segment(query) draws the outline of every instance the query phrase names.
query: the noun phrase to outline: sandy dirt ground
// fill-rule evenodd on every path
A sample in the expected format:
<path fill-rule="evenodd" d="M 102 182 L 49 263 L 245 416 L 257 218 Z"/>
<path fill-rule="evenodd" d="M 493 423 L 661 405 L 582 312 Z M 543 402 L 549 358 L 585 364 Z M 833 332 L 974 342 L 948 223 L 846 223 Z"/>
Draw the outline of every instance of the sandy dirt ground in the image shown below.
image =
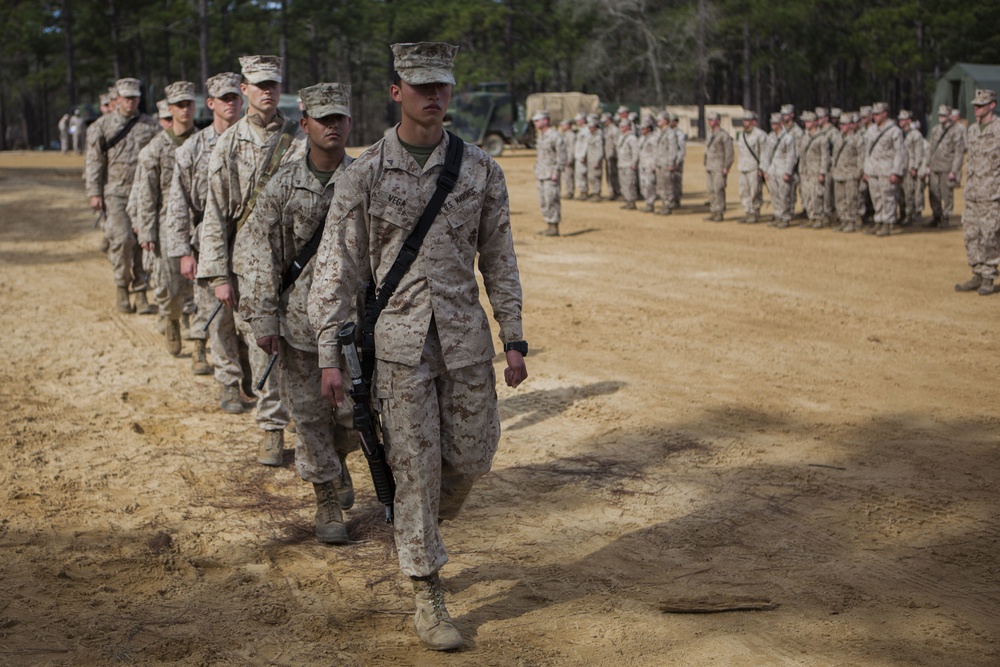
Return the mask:
<path fill-rule="evenodd" d="M 443 528 L 451 559 L 442 572 L 451 611 L 469 646 L 453 655 L 425 651 L 411 630 L 412 592 L 399 570 L 359 453 L 351 456 L 360 502 L 348 514 L 353 543 L 339 548 L 319 545 L 311 535 L 313 491 L 296 477 L 288 450 L 284 468 L 266 469 L 254 463 L 257 434 L 252 418 L 221 413 L 213 378 L 192 376 L 189 357 L 170 358 L 151 317 L 117 315 L 111 273 L 86 206 L 77 156 L 4 154 L 0 162 L 0 324 L 5 349 L 0 364 L 0 665 L 452 665 L 991 666 L 1000 664 L 1000 452 L 994 387 L 999 298 L 955 293 L 952 285 L 968 277 L 961 231 L 910 233 L 889 238 L 740 224 L 734 179 L 725 224 L 707 223 L 700 145 L 691 146 L 683 210 L 670 218 L 620 210 L 618 202 L 563 202 L 563 238 L 542 238 L 531 151 L 514 151 L 499 159 L 510 184 L 514 231 L 524 287 L 529 380 L 516 391 L 499 387 L 503 435 L 493 472 L 479 483 L 463 515 Z"/>

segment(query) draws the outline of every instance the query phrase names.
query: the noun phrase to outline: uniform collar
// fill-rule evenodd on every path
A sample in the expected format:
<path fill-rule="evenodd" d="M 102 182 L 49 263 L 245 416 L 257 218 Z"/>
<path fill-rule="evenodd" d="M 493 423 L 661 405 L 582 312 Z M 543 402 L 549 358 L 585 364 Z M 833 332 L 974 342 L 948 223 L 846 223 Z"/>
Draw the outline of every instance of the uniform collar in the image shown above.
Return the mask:
<path fill-rule="evenodd" d="M 383 169 L 399 169 L 416 176 L 420 175 L 437 165 L 443 165 L 446 158 L 447 148 L 450 138 L 446 131 L 442 139 L 428 159 L 423 170 L 405 148 L 401 144 L 397 133 L 399 124 L 388 134 L 385 140 L 385 149 L 383 159 Z"/>
<path fill-rule="evenodd" d="M 307 163 L 308 149 L 301 159 L 295 161 L 294 166 L 294 174 L 292 180 L 294 187 L 304 189 L 321 196 L 328 190 L 347 167 L 354 159 L 346 154 L 326 185 L 322 185 L 309 168 Z"/>

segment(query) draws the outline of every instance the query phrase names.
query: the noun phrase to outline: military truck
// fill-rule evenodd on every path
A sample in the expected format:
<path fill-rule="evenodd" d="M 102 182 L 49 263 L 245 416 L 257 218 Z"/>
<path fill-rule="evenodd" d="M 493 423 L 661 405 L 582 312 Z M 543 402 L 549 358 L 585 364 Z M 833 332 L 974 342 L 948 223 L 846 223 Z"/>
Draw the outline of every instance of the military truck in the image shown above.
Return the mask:
<path fill-rule="evenodd" d="M 555 125 L 565 119 L 573 119 L 578 113 L 591 114 L 601 114 L 601 106 L 599 96 L 577 92 L 547 92 L 529 95 L 526 100 L 525 107 L 525 117 L 530 119 L 537 111 L 544 110 L 549 111 L 551 123 Z M 530 123 L 521 141 L 529 147 L 534 147 L 534 127 Z"/>
<path fill-rule="evenodd" d="M 479 83 L 473 91 L 454 93 L 445 120 L 446 127 L 467 142 L 481 147 L 491 156 L 496 157 L 501 155 L 506 145 L 517 145 L 516 138 L 525 124 L 523 106 L 515 104 L 507 83 L 499 82 Z"/>

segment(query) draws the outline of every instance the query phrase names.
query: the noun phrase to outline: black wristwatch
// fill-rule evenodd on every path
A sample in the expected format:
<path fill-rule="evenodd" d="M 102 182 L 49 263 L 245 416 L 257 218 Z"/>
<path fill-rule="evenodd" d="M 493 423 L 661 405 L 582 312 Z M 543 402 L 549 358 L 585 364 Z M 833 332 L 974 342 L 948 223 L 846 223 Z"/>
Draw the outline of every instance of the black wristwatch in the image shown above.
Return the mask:
<path fill-rule="evenodd" d="M 512 351 L 518 351 L 524 356 L 528 356 L 528 343 L 523 340 L 519 340 L 521 341 L 516 341 L 505 343 L 504 348 L 504 352 Z"/>

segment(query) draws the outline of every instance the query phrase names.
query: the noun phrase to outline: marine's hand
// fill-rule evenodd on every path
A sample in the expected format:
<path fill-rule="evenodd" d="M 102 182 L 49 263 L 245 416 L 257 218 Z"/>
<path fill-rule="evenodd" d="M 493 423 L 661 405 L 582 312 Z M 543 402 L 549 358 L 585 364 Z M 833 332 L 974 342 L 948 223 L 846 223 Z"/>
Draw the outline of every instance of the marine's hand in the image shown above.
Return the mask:
<path fill-rule="evenodd" d="M 103 197 L 99 196 L 91 196 L 89 199 L 90 208 L 96 212 L 102 210 L 104 207 Z"/>
<path fill-rule="evenodd" d="M 504 372 L 504 377 L 507 385 L 515 389 L 528 375 L 524 358 L 522 354 L 515 350 L 510 350 L 505 353 L 507 363 L 507 367 Z"/>
<path fill-rule="evenodd" d="M 256 339 L 256 344 L 266 353 L 270 356 L 278 354 L 279 337 L 273 335 Z"/>
<path fill-rule="evenodd" d="M 342 375 L 339 368 L 323 368 L 321 371 L 321 393 L 324 398 L 333 405 L 337 407 L 342 407 L 344 400 Z"/>
<path fill-rule="evenodd" d="M 143 250 L 150 253 L 155 253 L 155 246 L 156 246 L 155 242 L 149 241 L 151 242 L 145 242 L 140 244 Z"/>
<path fill-rule="evenodd" d="M 197 271 L 197 262 L 193 256 L 189 255 L 180 257 L 180 269 L 183 276 L 189 280 L 195 280 Z"/>
<path fill-rule="evenodd" d="M 215 286 L 214 291 L 216 298 L 224 303 L 231 308 L 236 309 L 237 307 L 235 290 L 233 288 L 231 284 L 227 283 L 216 287 Z"/>

